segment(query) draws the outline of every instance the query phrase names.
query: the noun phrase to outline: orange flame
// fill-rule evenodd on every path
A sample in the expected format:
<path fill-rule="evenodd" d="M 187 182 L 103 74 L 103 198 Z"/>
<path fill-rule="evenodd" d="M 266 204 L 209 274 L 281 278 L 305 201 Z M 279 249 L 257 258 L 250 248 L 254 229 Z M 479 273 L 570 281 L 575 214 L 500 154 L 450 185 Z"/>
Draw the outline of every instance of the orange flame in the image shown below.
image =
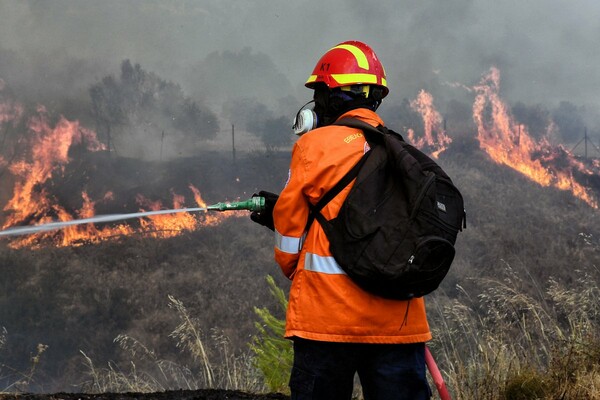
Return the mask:
<path fill-rule="evenodd" d="M 140 225 L 145 232 L 150 232 L 151 236 L 163 238 L 177 236 L 183 231 L 192 231 L 196 229 L 199 224 L 199 220 L 194 217 L 191 213 L 180 213 L 178 214 L 167 214 L 151 216 L 140 220 Z M 151 201 L 138 194 L 137 201 L 144 208 L 154 211 L 163 209 L 162 205 L 160 201 Z M 173 194 L 173 208 L 178 209 L 184 207 L 185 198 L 177 194 Z"/>
<path fill-rule="evenodd" d="M 28 127 L 32 135 L 31 153 L 29 157 L 18 160 L 9 166 L 10 171 L 17 177 L 12 197 L 3 209 L 12 213 L 7 219 L 3 228 L 17 224 L 38 215 L 37 221 L 42 223 L 47 222 L 50 218 L 42 216 L 53 210 L 61 218 L 64 211 L 61 207 L 52 204 L 42 186 L 53 174 L 57 170 L 62 170 L 69 161 L 68 154 L 70 146 L 74 143 L 81 143 L 83 139 L 91 150 L 102 149 L 102 145 L 97 141 L 94 132 L 81 127 L 78 122 L 70 122 L 62 116 L 54 128 L 49 125 L 47 113 L 42 106 L 38 110 L 39 114 L 30 119 Z"/>
<path fill-rule="evenodd" d="M 77 225 L 64 228 L 60 234 L 54 233 L 47 233 L 49 239 L 53 239 L 57 241 L 57 245 L 62 246 L 79 245 L 87 243 L 97 243 L 101 241 L 115 236 L 132 234 L 135 231 L 129 225 L 122 224 L 112 227 L 105 227 L 99 230 L 94 224 L 88 224 L 84 225 Z M 92 218 L 95 214 L 95 207 L 96 203 L 89 198 L 88 194 L 84 191 L 82 194 L 83 204 L 81 209 L 77 213 L 77 218 Z M 66 212 L 65 218 L 60 221 L 66 221 L 74 218 Z M 112 193 L 109 192 L 105 195 L 103 200 L 111 199 Z M 15 242 L 10 244 L 15 248 Z"/>
<path fill-rule="evenodd" d="M 421 90 L 418 95 L 417 99 L 410 102 L 411 108 L 420 114 L 423 120 L 424 126 L 424 135 L 426 136 L 417 139 L 413 130 L 409 128 L 408 133 L 409 140 L 418 148 L 422 149 L 426 147 L 430 149 L 431 153 L 434 158 L 438 158 L 440 153 L 446 150 L 448 146 L 453 140 L 447 135 L 443 126 L 443 119 L 441 115 L 436 109 L 433 104 L 433 96 L 428 92 Z"/>
<path fill-rule="evenodd" d="M 234 216 L 239 217 L 247 216 L 247 213 L 243 211 L 228 211 L 226 214 L 222 213 L 206 213 L 205 216 L 204 225 L 212 226 L 217 225 L 226 218 L 230 216 Z M 194 193 L 194 197 L 198 207 L 206 207 L 207 203 L 203 200 L 200 194 L 199 190 L 192 185 L 189 185 L 190 190 Z"/>
<path fill-rule="evenodd" d="M 491 68 L 489 72 L 474 89 L 477 94 L 473 106 L 473 117 L 478 129 L 478 139 L 481 147 L 496 163 L 508 166 L 520 172 L 532 180 L 544 186 L 551 186 L 564 190 L 570 191 L 577 197 L 583 200 L 595 209 L 599 205 L 589 189 L 576 182 L 573 175 L 574 170 L 589 175 L 591 172 L 575 159 L 572 153 L 562 147 L 553 148 L 546 140 L 536 143 L 529 135 L 527 127 L 516 123 L 513 118 L 507 106 L 501 99 L 499 95 L 500 81 L 500 71 L 496 68 Z M 567 167 L 558 168 L 552 165 L 551 161 L 560 154 L 567 162 Z"/>
<path fill-rule="evenodd" d="M 3 209 L 8 216 L 3 224 L 2 229 L 14 226 L 89 218 L 94 217 L 97 201 L 92 201 L 86 192 L 82 193 L 82 207 L 72 214 L 56 202 L 55 198 L 49 194 L 44 185 L 52 177 L 63 172 L 69 161 L 69 150 L 73 144 L 84 144 L 89 151 L 98 151 L 106 148 L 97 140 L 96 133 L 83 127 L 76 121 L 70 121 L 63 117 L 59 119 L 55 126 L 51 126 L 47 111 L 42 107 L 38 107 L 37 114 L 28 120 L 27 127 L 30 134 L 28 154 L 10 164 L 8 168 L 15 178 L 15 182 L 12 197 Z M 186 231 L 191 231 L 202 225 L 215 225 L 227 217 L 242 214 L 236 213 L 213 215 L 206 213 L 201 215 L 183 212 L 184 213 L 157 215 L 139 219 L 139 229 L 126 224 L 98 227 L 93 224 L 73 225 L 57 231 L 46 231 L 13 239 L 9 245 L 14 248 L 30 247 L 35 248 L 47 243 L 52 243 L 58 246 L 74 246 L 89 243 L 96 243 L 117 236 L 141 233 L 161 238 L 176 236 Z M 0 106 L 0 123 L 14 122 L 22 116 L 22 106 Z M 159 201 L 151 201 L 138 194 L 137 201 L 142 209 L 157 210 L 164 208 Z M 184 208 L 185 198 L 173 192 L 173 208 L 179 209 Z M 199 207 L 207 206 L 202 200 L 198 189 L 190 185 Z M 112 192 L 107 192 L 102 200 L 103 202 L 112 200 Z M 0 162 L 8 163 L 0 158 Z"/>

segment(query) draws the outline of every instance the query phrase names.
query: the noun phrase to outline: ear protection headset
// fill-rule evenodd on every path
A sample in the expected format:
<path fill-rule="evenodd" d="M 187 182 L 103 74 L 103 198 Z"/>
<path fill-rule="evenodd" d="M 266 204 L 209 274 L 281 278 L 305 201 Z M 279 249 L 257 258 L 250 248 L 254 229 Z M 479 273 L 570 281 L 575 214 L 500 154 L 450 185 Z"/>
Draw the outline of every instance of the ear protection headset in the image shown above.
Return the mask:
<path fill-rule="evenodd" d="M 309 104 L 315 102 L 315 100 L 311 100 L 300 108 L 295 117 L 292 128 L 295 134 L 299 136 L 317 127 L 318 119 L 316 112 L 312 110 L 304 108 Z"/>
<path fill-rule="evenodd" d="M 317 127 L 327 125 L 332 122 L 341 114 L 352 109 L 363 107 L 375 111 L 381 103 L 384 93 L 383 88 L 372 85 L 354 85 L 339 88 L 333 91 L 323 87 L 315 87 L 314 99 L 303 105 L 295 116 L 292 128 L 295 134 L 299 136 Z M 305 108 L 308 104 L 315 102 L 313 110 Z"/>

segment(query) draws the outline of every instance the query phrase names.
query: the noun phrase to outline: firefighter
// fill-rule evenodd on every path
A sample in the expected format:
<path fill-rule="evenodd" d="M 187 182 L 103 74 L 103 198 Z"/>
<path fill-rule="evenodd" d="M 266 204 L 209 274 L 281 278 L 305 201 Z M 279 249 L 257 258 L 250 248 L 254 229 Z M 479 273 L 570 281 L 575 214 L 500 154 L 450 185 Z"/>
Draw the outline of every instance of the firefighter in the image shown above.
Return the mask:
<path fill-rule="evenodd" d="M 279 195 L 263 191 L 258 194 L 266 198 L 266 211 L 251 213 L 251 219 L 275 231 L 275 258 L 285 276 L 292 280 L 287 311 L 285 336 L 293 340 L 294 360 L 290 381 L 292 399 L 352 399 L 355 372 L 359 377 L 365 400 L 427 399 L 431 393 L 426 379 L 425 342 L 431 339 L 423 297 L 405 301 L 385 299 L 362 290 L 345 274 L 330 253 L 328 240 L 320 225 L 314 222 L 306 233 L 309 204 L 313 205 L 355 165 L 369 147 L 361 132 L 353 128 L 331 124 L 340 118 L 353 117 L 374 126 L 385 125 L 376 110 L 388 93 L 385 70 L 371 47 L 359 41 L 348 41 L 337 45 L 326 52 L 317 63 L 305 86 L 313 90 L 313 109 L 303 107 L 297 114 L 293 128 L 300 136 L 293 148 L 287 184 Z M 350 189 L 348 186 L 321 211 L 328 220 L 335 217 Z"/>

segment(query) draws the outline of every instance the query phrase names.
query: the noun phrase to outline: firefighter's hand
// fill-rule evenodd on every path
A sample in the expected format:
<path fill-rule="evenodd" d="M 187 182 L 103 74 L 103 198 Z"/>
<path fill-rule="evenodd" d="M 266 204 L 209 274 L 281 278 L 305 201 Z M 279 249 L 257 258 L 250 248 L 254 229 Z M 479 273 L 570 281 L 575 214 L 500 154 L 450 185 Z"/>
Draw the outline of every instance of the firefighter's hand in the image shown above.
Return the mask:
<path fill-rule="evenodd" d="M 263 191 L 259 191 L 258 195 L 254 193 L 252 197 L 265 197 L 265 206 L 263 211 L 256 211 L 252 212 L 250 216 L 251 220 L 270 229 L 274 231 L 273 210 L 278 199 L 279 195 L 269 192 Z"/>

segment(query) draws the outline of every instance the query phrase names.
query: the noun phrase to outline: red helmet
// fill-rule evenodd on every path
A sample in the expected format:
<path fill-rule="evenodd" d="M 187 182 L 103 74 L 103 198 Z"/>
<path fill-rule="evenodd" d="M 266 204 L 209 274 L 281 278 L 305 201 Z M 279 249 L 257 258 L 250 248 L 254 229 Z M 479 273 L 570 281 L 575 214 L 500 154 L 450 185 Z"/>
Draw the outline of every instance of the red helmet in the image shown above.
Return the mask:
<path fill-rule="evenodd" d="M 314 89 L 316 83 L 321 82 L 331 89 L 341 87 L 355 85 L 373 85 L 380 86 L 383 90 L 383 98 L 387 95 L 389 91 L 387 87 L 386 77 L 384 69 L 375 52 L 367 45 L 358 41 L 347 41 L 337 45 L 326 52 L 317 63 L 311 75 L 304 85 L 309 88 Z"/>

